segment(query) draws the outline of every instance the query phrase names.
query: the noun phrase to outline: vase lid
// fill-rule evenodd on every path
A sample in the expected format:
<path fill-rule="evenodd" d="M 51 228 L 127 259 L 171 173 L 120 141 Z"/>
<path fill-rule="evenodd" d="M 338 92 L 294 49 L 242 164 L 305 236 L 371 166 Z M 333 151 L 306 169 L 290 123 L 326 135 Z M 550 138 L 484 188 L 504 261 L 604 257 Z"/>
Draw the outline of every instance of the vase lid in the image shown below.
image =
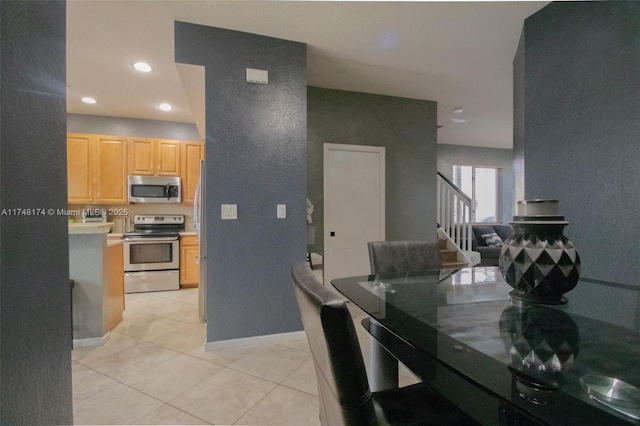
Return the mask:
<path fill-rule="evenodd" d="M 530 215 L 522 216 L 518 215 L 513 217 L 513 221 L 519 222 L 526 221 L 547 222 L 560 221 L 564 221 L 565 217 L 562 215 Z"/>
<path fill-rule="evenodd" d="M 562 225 L 564 226 L 569 225 L 569 221 L 549 221 L 535 220 L 532 220 L 528 221 L 513 221 L 509 222 L 509 224 L 514 225 L 547 225 L 547 226 L 552 225 Z"/>
<path fill-rule="evenodd" d="M 542 199 L 533 199 L 529 200 L 522 200 L 517 202 L 517 216 L 536 216 L 540 215 L 547 216 L 556 216 L 558 213 L 558 200 Z"/>

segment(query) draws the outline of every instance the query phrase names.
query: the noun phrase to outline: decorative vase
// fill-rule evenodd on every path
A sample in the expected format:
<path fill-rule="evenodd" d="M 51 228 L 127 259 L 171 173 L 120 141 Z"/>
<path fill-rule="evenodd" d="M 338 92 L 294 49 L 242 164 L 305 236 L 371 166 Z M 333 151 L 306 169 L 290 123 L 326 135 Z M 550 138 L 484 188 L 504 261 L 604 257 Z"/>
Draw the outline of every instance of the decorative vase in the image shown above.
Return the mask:
<path fill-rule="evenodd" d="M 516 389 L 521 396 L 539 404 L 544 404 L 552 402 L 556 399 L 556 391 L 565 384 L 565 373 L 574 367 L 579 350 L 580 342 L 578 327 L 569 315 L 559 310 L 540 307 L 532 307 L 527 310 L 512 306 L 506 308 L 502 313 L 499 323 L 500 335 L 511 358 L 509 367 L 515 379 Z"/>
<path fill-rule="evenodd" d="M 499 323 L 500 335 L 511 358 L 511 367 L 527 376 L 532 380 L 551 386 L 560 387 L 563 381 L 562 374 L 574 367 L 580 344 L 580 339 L 578 327 L 569 315 L 559 310 L 540 307 L 536 309 L 520 309 L 514 306 L 510 306 L 503 311 Z"/>
<path fill-rule="evenodd" d="M 499 269 L 504 279 L 513 289 L 509 294 L 514 305 L 525 306 L 530 303 L 553 304 L 563 304 L 568 302 L 563 294 L 571 290 L 577 285 L 580 271 L 580 258 L 574 246 L 563 234 L 563 229 L 570 223 L 564 221 L 564 217 L 557 214 L 558 200 L 529 200 L 518 202 L 517 214 L 510 223 L 514 229 L 514 233 L 503 244 L 499 261 Z"/>

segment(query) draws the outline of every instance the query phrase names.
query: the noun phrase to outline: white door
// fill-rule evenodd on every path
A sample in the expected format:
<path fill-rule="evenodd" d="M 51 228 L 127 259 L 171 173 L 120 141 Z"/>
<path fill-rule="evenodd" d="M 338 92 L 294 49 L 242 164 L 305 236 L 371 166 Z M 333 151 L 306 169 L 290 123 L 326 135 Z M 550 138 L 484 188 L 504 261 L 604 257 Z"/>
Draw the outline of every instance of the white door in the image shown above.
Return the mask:
<path fill-rule="evenodd" d="M 324 144 L 324 283 L 328 286 L 333 278 L 370 274 L 370 269 L 367 242 L 385 240 L 385 147 L 333 144 Z"/>

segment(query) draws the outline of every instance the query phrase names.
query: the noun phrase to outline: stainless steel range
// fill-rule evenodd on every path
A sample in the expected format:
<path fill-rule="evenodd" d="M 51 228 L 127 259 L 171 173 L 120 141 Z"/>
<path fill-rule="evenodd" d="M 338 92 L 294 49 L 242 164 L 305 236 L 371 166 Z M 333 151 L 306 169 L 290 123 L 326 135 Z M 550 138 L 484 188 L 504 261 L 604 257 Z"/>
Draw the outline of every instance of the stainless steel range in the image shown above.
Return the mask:
<path fill-rule="evenodd" d="M 184 215 L 135 215 L 133 221 L 134 231 L 124 233 L 124 247 L 125 293 L 147 292 L 154 291 L 175 290 L 179 289 L 179 232 L 184 231 Z"/>

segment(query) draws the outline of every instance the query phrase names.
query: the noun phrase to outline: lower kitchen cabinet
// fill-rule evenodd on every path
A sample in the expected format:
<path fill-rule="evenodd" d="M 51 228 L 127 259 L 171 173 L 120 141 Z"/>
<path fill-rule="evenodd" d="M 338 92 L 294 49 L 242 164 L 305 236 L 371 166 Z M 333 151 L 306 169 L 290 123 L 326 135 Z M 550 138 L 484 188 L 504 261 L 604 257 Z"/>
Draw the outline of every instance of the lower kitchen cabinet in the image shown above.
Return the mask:
<path fill-rule="evenodd" d="M 199 279 L 199 240 L 197 236 L 182 236 L 180 239 L 180 288 L 194 287 L 198 287 Z"/>
<path fill-rule="evenodd" d="M 117 243 L 108 244 L 106 251 L 105 267 L 106 275 L 104 298 L 103 302 L 105 331 L 112 331 L 122 320 L 122 315 L 125 307 L 124 302 L 124 272 L 123 245 L 121 241 Z"/>

